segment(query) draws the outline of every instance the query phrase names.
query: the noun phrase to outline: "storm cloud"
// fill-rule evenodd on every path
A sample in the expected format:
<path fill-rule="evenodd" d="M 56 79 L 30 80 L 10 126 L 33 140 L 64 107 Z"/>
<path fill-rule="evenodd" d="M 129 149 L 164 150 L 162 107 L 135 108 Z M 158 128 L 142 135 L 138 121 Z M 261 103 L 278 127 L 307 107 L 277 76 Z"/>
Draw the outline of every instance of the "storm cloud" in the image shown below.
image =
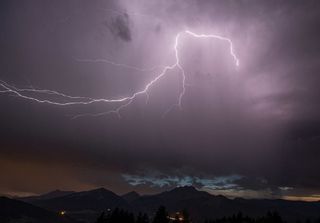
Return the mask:
<path fill-rule="evenodd" d="M 320 40 L 320 4 L 316 1 L 255 1 L 245 0 L 223 1 L 188 0 L 162 1 L 85 1 L 79 0 L 57 1 L 32 1 L 2 1 L 0 7 L 1 25 L 0 79 L 11 85 L 21 88 L 49 89 L 70 95 L 97 98 L 113 98 L 126 97 L 142 89 L 161 71 L 161 67 L 172 64 L 175 59 L 173 48 L 176 34 L 184 30 L 208 34 L 212 33 L 231 38 L 236 53 L 240 60 L 240 66 L 236 67 L 225 42 L 209 39 L 198 39 L 183 35 L 179 47 L 180 61 L 186 73 L 186 90 L 181 109 L 175 105 L 182 87 L 180 70 L 171 70 L 152 87 L 147 95 L 141 95 L 117 115 L 113 113 L 99 116 L 93 116 L 116 108 L 117 104 L 97 103 L 91 105 L 59 106 L 33 102 L 5 92 L 0 93 L 0 156 L 0 194 L 38 193 L 56 189 L 80 190 L 104 186 L 121 193 L 131 190 L 137 190 L 142 193 L 151 193 L 186 184 L 191 184 L 215 194 L 220 193 L 231 196 L 262 197 L 313 197 L 320 193 L 320 159 L 319 102 Z M 74 119 L 78 114 L 92 114 Z M 59 176 L 51 177 L 55 172 L 59 172 Z M 31 176 L 32 181 L 26 179 L 25 175 Z M 22 169 L 28 173 L 22 175 Z"/>

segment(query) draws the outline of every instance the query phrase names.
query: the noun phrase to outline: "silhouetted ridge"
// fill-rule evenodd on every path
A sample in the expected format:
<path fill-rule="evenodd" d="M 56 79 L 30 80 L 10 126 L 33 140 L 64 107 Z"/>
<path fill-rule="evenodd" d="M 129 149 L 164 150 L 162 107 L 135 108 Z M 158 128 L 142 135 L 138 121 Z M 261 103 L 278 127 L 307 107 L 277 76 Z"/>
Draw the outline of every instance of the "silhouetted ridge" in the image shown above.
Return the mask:
<path fill-rule="evenodd" d="M 253 200 L 240 198 L 232 200 L 220 195 L 212 195 L 204 191 L 200 191 L 190 185 L 185 187 L 178 187 L 171 190 L 153 195 L 149 195 L 141 196 L 135 192 L 131 192 L 124 195 L 120 196 L 104 188 L 100 188 L 92 190 L 72 193 L 64 196 L 51 199 L 41 200 L 37 200 L 31 203 L 47 209 L 56 211 L 61 210 L 66 210 L 72 218 L 82 219 L 86 217 L 92 221 L 101 211 L 113 210 L 118 207 L 118 208 L 131 211 L 136 214 L 140 213 L 146 213 L 150 216 L 154 215 L 159 206 L 165 206 L 170 214 L 186 208 L 193 217 L 194 222 L 200 222 L 206 219 L 212 219 L 221 218 L 225 216 L 231 216 L 239 212 L 245 213 L 253 217 L 266 215 L 267 211 L 277 210 L 287 221 L 307 218 L 314 219 L 320 212 L 320 202 L 310 202 L 278 200 L 257 199 Z"/>
<path fill-rule="evenodd" d="M 50 199 L 63 196 L 70 194 L 75 193 L 74 191 L 67 191 L 56 190 L 40 195 L 36 196 L 32 196 L 17 198 L 17 199 L 28 202 L 28 201 L 37 200 Z"/>
<path fill-rule="evenodd" d="M 130 192 L 123 195 L 122 194 L 122 198 L 126 200 L 126 201 L 130 203 L 131 202 L 139 198 L 140 196 L 137 192 L 133 191 Z"/>
<path fill-rule="evenodd" d="M 66 196 L 111 196 L 118 197 L 118 195 L 117 195 L 113 192 L 104 188 L 96 188 L 98 189 L 88 190 L 90 191 L 76 192 L 69 195 Z"/>
<path fill-rule="evenodd" d="M 76 192 L 64 196 L 51 199 L 35 201 L 33 203 L 40 206 L 47 208 L 51 210 L 62 210 L 60 209 L 72 211 L 81 210 L 104 210 L 108 208 L 119 207 L 128 207 L 127 202 L 123 198 L 108 190 L 104 188 L 99 188 L 97 189 L 80 192 Z"/>
<path fill-rule="evenodd" d="M 197 190 L 195 187 L 191 186 L 186 186 L 182 187 L 177 187 L 169 191 L 164 192 L 159 195 L 161 195 L 167 198 L 165 199 L 189 199 L 203 197 L 209 197 L 213 196 L 206 192 Z"/>
<path fill-rule="evenodd" d="M 0 197 L 0 222 L 3 223 L 21 222 L 44 223 L 57 223 L 55 222 L 67 223 L 76 222 L 68 217 L 63 217 L 58 215 L 58 214 L 30 204 L 23 202 L 23 201 L 11 199 L 6 197 Z"/>
<path fill-rule="evenodd" d="M 176 187 L 170 191 L 173 192 L 178 192 L 176 191 L 182 192 L 186 192 L 191 193 L 198 192 L 198 191 L 195 187 L 191 186 L 178 186 L 180 187 Z"/>

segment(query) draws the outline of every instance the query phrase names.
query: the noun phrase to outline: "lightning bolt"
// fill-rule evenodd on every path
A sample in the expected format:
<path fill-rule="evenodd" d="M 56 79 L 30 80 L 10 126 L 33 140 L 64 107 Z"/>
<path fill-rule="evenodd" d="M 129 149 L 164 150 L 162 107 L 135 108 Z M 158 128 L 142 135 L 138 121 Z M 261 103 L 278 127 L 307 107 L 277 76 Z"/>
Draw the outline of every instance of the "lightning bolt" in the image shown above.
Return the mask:
<path fill-rule="evenodd" d="M 175 36 L 173 49 L 174 51 L 175 59 L 174 63 L 163 67 L 159 66 L 151 68 L 141 68 L 111 61 L 106 59 L 88 60 L 77 60 L 80 62 L 101 62 L 129 69 L 141 71 L 151 71 L 161 67 L 161 72 L 160 72 L 140 90 L 135 92 L 129 96 L 118 98 L 95 98 L 69 95 L 56 91 L 43 89 L 27 88 L 18 88 L 5 82 L 0 80 L 0 87 L 1 85 L 0 93 L 14 95 L 21 98 L 39 103 L 61 106 L 84 105 L 88 105 L 96 103 L 117 103 L 116 109 L 105 112 L 94 114 L 82 114 L 74 116 L 73 118 L 77 118 L 85 116 L 99 116 L 114 113 L 120 117 L 120 112 L 141 95 L 146 95 L 148 100 L 150 89 L 162 78 L 168 74 L 168 71 L 178 69 L 181 75 L 181 82 L 182 88 L 177 98 L 177 102 L 174 106 L 182 107 L 182 101 L 186 91 L 186 76 L 185 71 L 180 62 L 179 51 L 181 36 L 186 35 L 196 38 L 204 39 L 214 39 L 226 42 L 229 46 L 229 52 L 236 66 L 238 67 L 240 63 L 238 58 L 235 53 L 232 41 L 228 38 L 219 35 L 211 34 L 198 34 L 188 30 L 181 31 Z M 60 100 L 53 100 L 49 98 L 41 99 L 46 96 L 55 96 L 60 98 Z M 36 95 L 39 97 L 31 96 L 30 95 Z"/>
<path fill-rule="evenodd" d="M 106 59 L 76 59 L 77 62 L 88 63 L 106 63 L 115 66 L 128 69 L 134 70 L 142 72 L 149 72 L 153 71 L 157 69 L 164 68 L 164 66 L 156 66 L 149 68 L 143 68 L 134 66 L 121 63 L 119 63 Z"/>

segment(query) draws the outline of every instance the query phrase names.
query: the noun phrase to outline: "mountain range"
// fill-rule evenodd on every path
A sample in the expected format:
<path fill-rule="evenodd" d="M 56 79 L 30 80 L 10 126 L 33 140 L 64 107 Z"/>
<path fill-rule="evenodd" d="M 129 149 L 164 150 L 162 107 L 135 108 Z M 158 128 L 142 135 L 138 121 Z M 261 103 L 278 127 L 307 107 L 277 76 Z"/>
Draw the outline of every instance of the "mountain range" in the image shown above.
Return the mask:
<path fill-rule="evenodd" d="M 212 195 L 206 192 L 197 190 L 193 187 L 188 186 L 186 187 L 178 187 L 172 190 L 153 195 L 140 195 L 135 192 L 130 192 L 124 195 L 120 196 L 104 188 L 100 188 L 88 191 L 77 192 L 69 191 L 54 191 L 43 195 L 30 197 L 24 197 L 17 200 L 6 198 L 0 198 L 0 207 L 3 207 L 3 202 L 12 203 L 5 211 L 1 210 L 0 215 L 0 221 L 3 216 L 7 217 L 11 215 L 16 216 L 22 213 L 43 213 L 43 216 L 50 216 L 54 213 L 53 219 L 56 217 L 58 212 L 65 211 L 64 221 L 81 222 L 93 222 L 102 211 L 107 212 L 117 207 L 129 210 L 135 213 L 141 212 L 146 213 L 150 216 L 153 216 L 158 207 L 163 205 L 168 209 L 169 213 L 174 213 L 183 209 L 187 209 L 194 222 L 202 222 L 206 219 L 211 219 L 234 215 L 240 212 L 253 217 L 265 215 L 268 211 L 276 211 L 286 220 L 290 222 L 306 219 L 315 219 L 320 217 L 320 202 L 314 202 L 292 201 L 278 199 L 274 200 L 262 199 L 241 199 L 243 198 L 230 199 L 220 195 Z M 15 205 L 20 208 L 14 208 Z M 18 213 L 14 213 L 16 209 Z"/>
<path fill-rule="evenodd" d="M 25 202 L 13 199 L 10 199 L 6 197 L 0 197 L 0 223 L 14 222 L 18 222 L 25 223 L 23 222 L 42 223 L 55 223 L 59 222 L 64 223 L 77 223 L 77 221 L 72 219 L 68 216 L 59 216 L 59 214 L 55 212 L 44 209 Z"/>

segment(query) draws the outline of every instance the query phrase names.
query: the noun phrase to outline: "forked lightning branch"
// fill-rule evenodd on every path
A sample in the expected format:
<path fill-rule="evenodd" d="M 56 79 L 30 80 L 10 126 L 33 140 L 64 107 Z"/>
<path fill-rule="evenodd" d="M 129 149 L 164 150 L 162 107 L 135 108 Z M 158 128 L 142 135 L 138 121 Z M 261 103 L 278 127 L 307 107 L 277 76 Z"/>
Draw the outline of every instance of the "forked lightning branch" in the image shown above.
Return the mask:
<path fill-rule="evenodd" d="M 138 90 L 129 96 L 117 98 L 95 98 L 79 96 L 71 96 L 54 90 L 27 88 L 19 88 L 0 79 L 0 87 L 1 85 L 0 93 L 5 94 L 13 95 L 23 99 L 39 103 L 48 104 L 58 106 L 88 105 L 96 103 L 112 103 L 116 104 L 115 109 L 100 113 L 94 114 L 81 114 L 74 117 L 89 116 L 97 116 L 115 113 L 120 115 L 120 111 L 128 106 L 141 95 L 148 95 L 154 85 L 159 84 L 160 79 L 168 75 L 170 70 L 177 70 L 181 76 L 181 89 L 177 98 L 175 105 L 181 108 L 182 104 L 182 100 L 186 91 L 186 76 L 185 71 L 180 62 L 179 50 L 181 38 L 183 35 L 187 35 L 193 38 L 204 39 L 211 39 L 226 42 L 228 45 L 230 55 L 236 66 L 239 66 L 239 60 L 234 50 L 233 43 L 230 39 L 219 35 L 211 34 L 198 34 L 188 30 L 177 33 L 174 39 L 174 44 L 173 48 L 175 56 L 175 61 L 170 65 L 162 67 L 160 72 L 156 74 L 152 80 L 145 85 L 143 89 Z M 121 63 L 117 63 L 109 60 L 100 60 L 100 62 L 105 62 L 115 66 L 123 67 L 129 69 L 133 69 L 142 71 L 155 70 L 155 68 L 145 69 L 132 66 Z M 51 96 L 58 96 L 63 99 L 63 102 L 57 100 L 53 100 Z M 93 61 L 91 60 L 82 60 L 87 61 Z"/>

